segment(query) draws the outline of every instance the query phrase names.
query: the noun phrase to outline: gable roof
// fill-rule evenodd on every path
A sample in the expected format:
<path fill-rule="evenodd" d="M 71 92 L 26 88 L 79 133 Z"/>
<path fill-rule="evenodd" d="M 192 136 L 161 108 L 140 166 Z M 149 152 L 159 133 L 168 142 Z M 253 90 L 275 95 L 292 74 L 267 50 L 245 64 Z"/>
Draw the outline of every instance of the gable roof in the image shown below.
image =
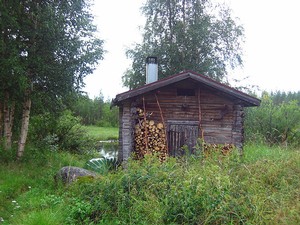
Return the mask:
<path fill-rule="evenodd" d="M 260 100 L 245 93 L 240 91 L 221 83 L 214 80 L 206 76 L 196 73 L 192 71 L 185 71 L 178 74 L 173 75 L 168 77 L 142 86 L 138 88 L 134 89 L 118 94 L 111 104 L 115 105 L 119 105 L 122 101 L 147 93 L 174 83 L 189 79 L 191 79 L 201 84 L 213 89 L 217 90 L 242 101 L 244 106 L 260 106 Z"/>

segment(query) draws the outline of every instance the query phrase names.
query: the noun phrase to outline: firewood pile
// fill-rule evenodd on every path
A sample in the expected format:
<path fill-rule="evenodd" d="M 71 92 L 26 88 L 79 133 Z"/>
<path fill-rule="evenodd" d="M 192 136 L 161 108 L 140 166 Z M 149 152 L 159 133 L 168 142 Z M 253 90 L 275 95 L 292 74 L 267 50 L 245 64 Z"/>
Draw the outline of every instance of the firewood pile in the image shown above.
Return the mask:
<path fill-rule="evenodd" d="M 162 122 L 158 122 L 160 123 L 155 123 L 155 121 L 150 119 L 150 114 L 145 113 L 143 109 L 137 108 L 137 122 L 135 126 L 135 151 L 136 155 L 135 155 L 137 159 L 142 159 L 147 154 L 155 154 L 159 157 L 160 161 L 164 161 L 167 156 L 167 148 L 165 128 Z"/>

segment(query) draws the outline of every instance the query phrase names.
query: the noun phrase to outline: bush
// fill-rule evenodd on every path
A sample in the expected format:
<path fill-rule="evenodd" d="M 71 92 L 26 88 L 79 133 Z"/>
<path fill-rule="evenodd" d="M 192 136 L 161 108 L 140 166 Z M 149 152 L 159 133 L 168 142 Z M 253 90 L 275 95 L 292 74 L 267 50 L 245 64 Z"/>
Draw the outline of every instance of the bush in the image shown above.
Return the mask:
<path fill-rule="evenodd" d="M 278 104 L 275 104 L 271 97 L 266 93 L 265 93 L 262 98 L 261 106 L 257 108 L 250 108 L 246 110 L 245 129 L 245 134 L 247 141 L 250 141 L 254 143 L 261 142 L 267 143 L 271 145 L 276 145 L 281 144 L 285 146 L 299 146 L 300 142 L 298 137 L 300 137 L 300 108 L 296 100 L 287 102 L 282 102 Z"/>
<path fill-rule="evenodd" d="M 95 146 L 95 140 L 88 136 L 86 130 L 81 126 L 80 122 L 80 118 L 73 116 L 70 111 L 66 110 L 67 111 L 62 112 L 58 118 L 55 118 L 49 114 L 45 114 L 33 117 L 30 127 L 30 140 L 35 143 L 36 146 L 42 149 L 49 149 L 53 151 L 59 150 L 63 150 L 68 151 L 72 153 L 77 153 L 81 154 L 90 152 L 94 150 Z"/>

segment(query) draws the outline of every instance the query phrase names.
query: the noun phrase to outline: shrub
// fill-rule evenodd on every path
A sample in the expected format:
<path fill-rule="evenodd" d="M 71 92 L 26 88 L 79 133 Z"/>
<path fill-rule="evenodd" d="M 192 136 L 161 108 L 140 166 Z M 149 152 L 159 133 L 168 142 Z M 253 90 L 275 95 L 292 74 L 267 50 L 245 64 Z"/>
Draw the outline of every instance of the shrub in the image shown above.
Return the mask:
<path fill-rule="evenodd" d="M 298 137 L 300 136 L 300 108 L 298 103 L 296 100 L 287 102 L 284 101 L 278 104 L 275 104 L 271 97 L 266 93 L 262 97 L 261 107 L 256 108 L 252 108 L 246 109 L 245 130 L 246 137 L 247 141 L 252 141 L 253 143 L 262 142 L 267 143 L 272 145 L 276 145 L 281 144 L 285 146 L 299 146 L 300 142 Z"/>
<path fill-rule="evenodd" d="M 39 148 L 43 149 L 47 148 L 53 151 L 59 150 L 63 150 L 68 151 L 72 153 L 78 153 L 80 154 L 89 152 L 95 149 L 95 140 L 88 136 L 85 129 L 81 126 L 80 122 L 80 118 L 72 115 L 71 111 L 65 110 L 67 111 L 62 112 L 58 118 L 54 118 L 52 115 L 47 114 L 36 116 L 32 118 L 32 122 L 30 128 L 30 140 L 36 144 Z"/>

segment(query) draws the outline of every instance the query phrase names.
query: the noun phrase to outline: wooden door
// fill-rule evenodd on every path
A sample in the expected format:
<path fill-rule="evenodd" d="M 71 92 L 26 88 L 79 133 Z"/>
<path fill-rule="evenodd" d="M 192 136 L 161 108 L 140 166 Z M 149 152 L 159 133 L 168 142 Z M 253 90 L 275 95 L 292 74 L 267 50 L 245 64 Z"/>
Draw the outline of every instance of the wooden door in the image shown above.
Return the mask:
<path fill-rule="evenodd" d="M 171 156 L 180 156 L 186 153 L 182 147 L 185 145 L 188 147 L 189 153 L 193 153 L 194 147 L 196 144 L 197 139 L 199 136 L 199 131 L 198 122 L 196 121 L 168 121 L 168 145 L 169 151 Z"/>

